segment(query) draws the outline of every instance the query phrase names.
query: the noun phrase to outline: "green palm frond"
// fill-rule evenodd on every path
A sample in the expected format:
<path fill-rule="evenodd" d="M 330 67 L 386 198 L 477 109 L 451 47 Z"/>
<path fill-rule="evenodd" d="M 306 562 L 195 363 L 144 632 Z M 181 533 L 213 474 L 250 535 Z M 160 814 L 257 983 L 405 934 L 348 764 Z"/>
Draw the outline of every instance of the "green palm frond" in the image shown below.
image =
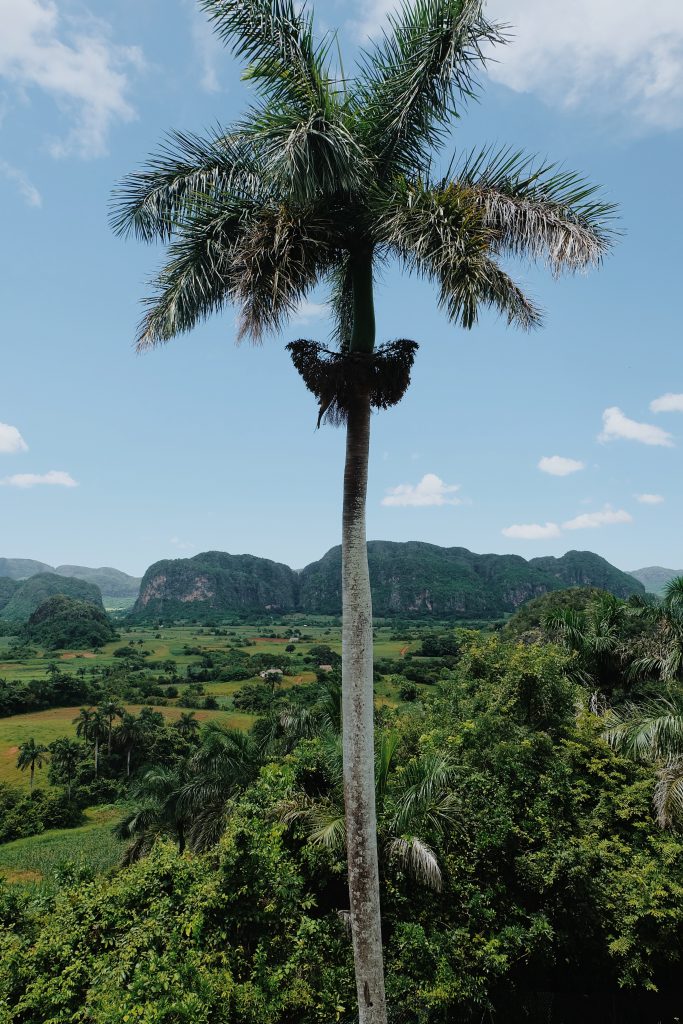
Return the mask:
<path fill-rule="evenodd" d="M 231 50 L 236 58 L 245 60 L 249 66 L 244 78 L 254 81 L 272 104 L 298 106 L 304 109 L 328 111 L 332 100 L 327 63 L 332 41 L 331 36 L 316 45 L 314 37 L 312 15 L 290 0 L 200 0 L 200 6 L 206 12 L 218 35 Z"/>
<path fill-rule="evenodd" d="M 442 872 L 436 855 L 427 842 L 415 835 L 393 837 L 387 844 L 386 849 L 388 861 L 394 864 L 407 874 L 437 892 L 442 889 Z"/>
<path fill-rule="evenodd" d="M 683 757 L 673 757 L 658 769 L 653 801 L 658 823 L 663 828 L 668 828 L 676 822 L 683 822 Z"/>
<path fill-rule="evenodd" d="M 418 824 L 426 825 L 440 833 L 446 831 L 455 824 L 460 815 L 459 802 L 451 790 L 455 769 L 448 757 L 437 754 L 424 754 L 408 762 L 392 792 L 394 807 L 391 826 L 392 833 L 402 834 L 415 829 Z"/>
<path fill-rule="evenodd" d="M 683 577 L 673 577 L 666 585 L 664 595 L 664 607 L 670 612 L 678 613 L 683 620 Z"/>
<path fill-rule="evenodd" d="M 389 777 L 392 770 L 395 755 L 400 743 L 400 737 L 397 731 L 382 733 L 376 752 L 375 763 L 376 795 L 378 807 L 382 807 L 389 782 Z"/>
<path fill-rule="evenodd" d="M 471 199 L 482 212 L 484 225 L 494 232 L 500 250 L 519 257 L 546 261 L 554 273 L 578 270 L 600 263 L 611 247 L 614 235 L 611 225 L 617 207 L 599 199 L 597 187 L 590 185 L 578 175 L 558 169 L 555 165 L 535 162 L 533 157 L 507 149 L 498 150 L 482 149 L 471 153 L 449 174 L 461 189 L 471 189 Z M 446 186 L 447 178 L 440 186 Z"/>
<path fill-rule="evenodd" d="M 504 41 L 500 27 L 486 20 L 481 0 L 405 0 L 397 13 L 387 16 L 387 29 L 378 43 L 363 55 L 353 106 L 360 136 L 375 159 L 379 177 L 427 169 L 432 152 L 446 139 L 456 106 L 476 94 L 476 73 L 484 66 L 483 46 Z"/>
<path fill-rule="evenodd" d="M 314 846 L 322 846 L 333 851 L 340 851 L 345 848 L 346 840 L 346 826 L 343 808 L 332 802 L 320 801 L 313 804 L 306 815 L 305 822 L 309 842 Z"/>
<path fill-rule="evenodd" d="M 662 760 L 683 755 L 683 697 L 677 695 L 671 697 L 654 699 L 641 705 L 627 704 L 624 708 L 610 711 L 606 718 L 605 738 L 615 750 L 641 760 Z"/>
<path fill-rule="evenodd" d="M 238 133 L 228 133 L 218 130 L 206 139 L 190 133 L 170 132 L 158 152 L 150 157 L 143 169 L 127 175 L 119 185 L 111 210 L 110 222 L 115 233 L 124 236 L 132 235 L 144 241 L 170 240 L 179 223 L 210 197 L 262 195 L 264 184 L 250 141 Z"/>

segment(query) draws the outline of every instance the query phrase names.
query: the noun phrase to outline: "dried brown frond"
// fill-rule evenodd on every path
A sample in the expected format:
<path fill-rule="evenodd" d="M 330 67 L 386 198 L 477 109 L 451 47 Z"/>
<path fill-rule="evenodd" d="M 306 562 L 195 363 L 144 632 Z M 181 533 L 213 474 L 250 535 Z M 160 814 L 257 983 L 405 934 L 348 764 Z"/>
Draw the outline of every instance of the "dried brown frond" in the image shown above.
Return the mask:
<path fill-rule="evenodd" d="M 368 395 L 373 408 L 386 409 L 399 403 L 410 384 L 410 375 L 418 345 L 411 340 L 399 340 L 385 344 L 372 353 L 344 352 L 330 352 L 314 341 L 298 340 L 288 345 L 294 365 L 307 387 L 319 400 L 318 428 L 323 420 L 336 426 L 346 422 L 349 410 L 361 395 Z"/>

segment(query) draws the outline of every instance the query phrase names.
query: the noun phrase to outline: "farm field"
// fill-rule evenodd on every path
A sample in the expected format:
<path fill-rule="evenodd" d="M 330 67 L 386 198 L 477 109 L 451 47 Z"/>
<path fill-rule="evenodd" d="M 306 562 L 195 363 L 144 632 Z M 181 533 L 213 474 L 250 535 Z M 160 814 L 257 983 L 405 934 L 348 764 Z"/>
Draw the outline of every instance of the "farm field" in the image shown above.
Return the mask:
<path fill-rule="evenodd" d="M 68 864 L 98 874 L 108 870 L 120 861 L 124 843 L 113 835 L 113 828 L 123 814 L 123 807 L 114 805 L 104 805 L 84 811 L 86 822 L 77 828 L 49 830 L 41 834 L 0 845 L 0 875 L 5 881 L 18 884 L 31 890 L 41 889 L 49 884 L 50 874 Z"/>

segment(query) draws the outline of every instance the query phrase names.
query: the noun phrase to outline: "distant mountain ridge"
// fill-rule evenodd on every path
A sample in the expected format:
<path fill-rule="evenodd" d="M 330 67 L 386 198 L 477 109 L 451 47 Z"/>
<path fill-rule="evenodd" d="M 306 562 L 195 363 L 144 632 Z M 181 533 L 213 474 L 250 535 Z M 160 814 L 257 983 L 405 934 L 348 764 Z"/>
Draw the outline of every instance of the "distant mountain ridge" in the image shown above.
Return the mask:
<path fill-rule="evenodd" d="M 17 581 L 24 580 L 39 574 L 48 573 L 69 578 L 77 578 L 95 584 L 106 597 L 133 598 L 137 596 L 141 580 L 114 568 L 108 567 L 93 568 L 71 565 L 64 565 L 53 567 L 45 563 L 29 559 L 20 559 L 0 558 L 0 578 L 8 578 Z"/>
<path fill-rule="evenodd" d="M 477 555 L 464 548 L 445 548 L 422 542 L 370 541 L 368 547 L 374 613 L 378 616 L 429 616 L 464 620 L 500 618 L 535 596 L 573 586 L 595 586 L 621 597 L 645 593 L 644 585 L 594 553 L 570 551 L 560 558 L 544 557 L 528 560 L 516 555 Z M 206 552 L 187 559 L 166 560 L 152 564 L 143 577 L 138 598 L 130 615 L 139 620 L 159 618 L 174 619 L 224 614 L 272 611 L 278 613 L 299 612 L 336 615 L 341 613 L 341 547 L 334 547 L 320 559 L 297 573 L 288 566 L 251 555 L 233 555 L 223 552 Z"/>
<path fill-rule="evenodd" d="M 658 566 L 653 566 L 631 571 L 628 573 L 642 583 L 648 592 L 663 596 L 667 584 L 672 579 L 683 575 L 683 569 L 679 570 L 674 570 L 668 569 Z"/>

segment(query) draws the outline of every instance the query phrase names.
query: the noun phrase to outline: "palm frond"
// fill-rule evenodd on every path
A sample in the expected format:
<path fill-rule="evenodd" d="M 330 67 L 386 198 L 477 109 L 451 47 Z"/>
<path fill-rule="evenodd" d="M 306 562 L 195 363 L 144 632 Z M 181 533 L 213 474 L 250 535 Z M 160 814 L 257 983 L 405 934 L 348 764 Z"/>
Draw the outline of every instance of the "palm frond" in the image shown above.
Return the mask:
<path fill-rule="evenodd" d="M 171 132 L 157 153 L 151 156 L 144 168 L 125 177 L 116 189 L 111 209 L 110 222 L 115 233 L 124 236 L 132 235 L 144 241 L 170 240 L 178 225 L 209 197 L 262 195 L 264 186 L 263 176 L 256 162 L 251 142 L 245 137 L 218 130 L 206 139 L 190 133 Z"/>
<path fill-rule="evenodd" d="M 481 306 L 490 306 L 523 328 L 535 327 L 540 321 L 540 312 L 492 258 L 496 251 L 495 231 L 485 223 L 484 212 L 473 199 L 468 189 L 451 182 L 442 187 L 423 182 L 398 179 L 389 193 L 375 192 L 376 241 L 398 255 L 409 270 L 436 282 L 439 288 L 439 303 L 452 321 L 468 328 L 476 324 Z"/>
<path fill-rule="evenodd" d="M 426 168 L 430 153 L 445 141 L 456 105 L 465 103 L 476 92 L 476 74 L 485 64 L 483 49 L 487 44 L 503 42 L 502 28 L 486 20 L 482 0 L 405 0 L 398 12 L 387 16 L 388 27 L 377 44 L 363 55 L 360 79 L 356 87 L 353 105 L 359 133 L 374 156 L 380 177 Z"/>
<path fill-rule="evenodd" d="M 435 891 L 441 891 L 442 885 L 442 873 L 436 854 L 426 842 L 416 835 L 406 836 L 398 836 L 391 839 L 386 845 L 387 858 L 407 874 Z"/>
<path fill-rule="evenodd" d="M 666 764 L 658 769 L 653 801 L 658 823 L 662 828 L 671 827 L 674 823 L 683 821 L 683 757 L 675 757 L 669 759 Z"/>
<path fill-rule="evenodd" d="M 654 699 L 641 705 L 627 704 L 624 708 L 611 710 L 606 718 L 605 738 L 615 750 L 641 760 L 658 760 L 683 755 L 683 697 L 677 696 Z"/>
<path fill-rule="evenodd" d="M 483 224 L 494 232 L 499 249 L 516 256 L 546 261 L 555 274 L 565 270 L 574 271 L 598 264 L 610 250 L 614 237 L 611 224 L 616 212 L 615 205 L 598 199 L 598 187 L 590 185 L 577 174 L 559 169 L 553 164 L 536 163 L 533 157 L 507 149 L 484 149 L 470 153 L 449 175 L 461 189 L 469 189 L 475 206 L 483 212 Z M 447 179 L 440 184 L 442 189 L 446 187 Z"/>
<path fill-rule="evenodd" d="M 291 0 L 200 0 L 200 6 L 206 13 L 216 32 L 237 59 L 243 59 L 249 64 L 245 77 L 254 82 L 272 103 L 302 106 L 311 110 L 328 110 L 333 98 L 327 64 L 332 39 L 328 37 L 317 45 L 314 38 L 312 15 Z"/>

